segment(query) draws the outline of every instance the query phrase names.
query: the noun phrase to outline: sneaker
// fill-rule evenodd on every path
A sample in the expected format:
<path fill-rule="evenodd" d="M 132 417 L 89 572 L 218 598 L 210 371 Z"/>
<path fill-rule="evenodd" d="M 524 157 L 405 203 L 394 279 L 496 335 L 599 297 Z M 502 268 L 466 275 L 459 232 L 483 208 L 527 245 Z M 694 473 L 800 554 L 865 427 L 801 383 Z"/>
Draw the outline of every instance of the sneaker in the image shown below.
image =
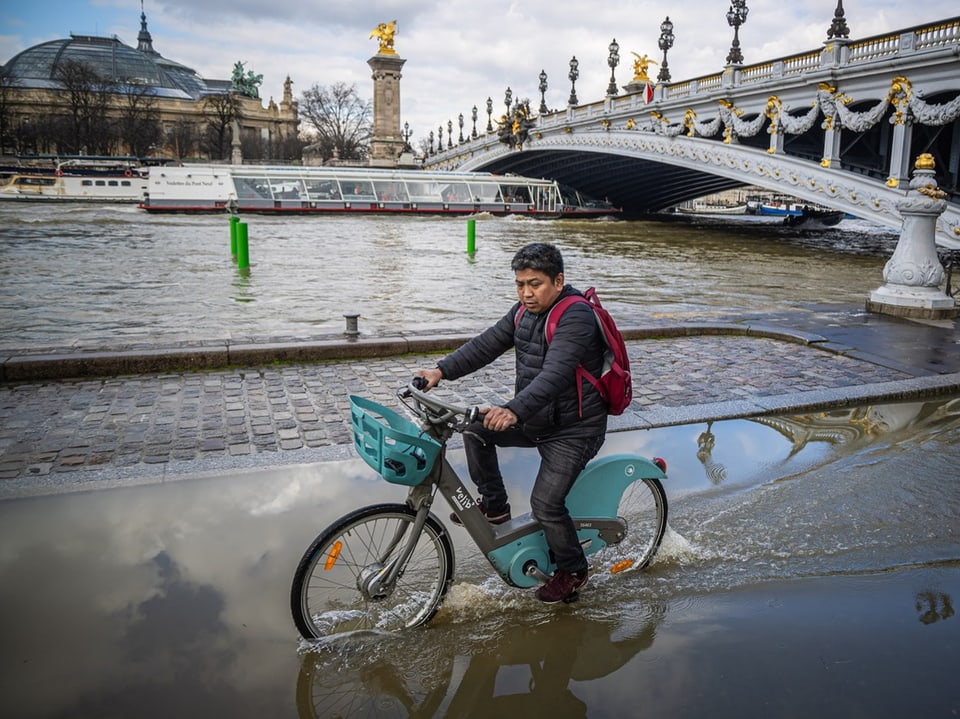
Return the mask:
<path fill-rule="evenodd" d="M 564 570 L 558 569 L 551 579 L 545 584 L 538 588 L 535 593 L 538 600 L 547 604 L 554 604 L 560 602 L 571 602 L 576 600 L 578 596 L 578 590 L 587 584 L 588 574 L 586 570 L 579 572 L 571 573 Z"/>
<path fill-rule="evenodd" d="M 478 502 L 478 506 L 490 524 L 497 525 L 505 523 L 511 519 L 511 513 L 510 506 L 508 503 L 504 511 L 496 514 L 489 513 L 481 498 Z M 462 526 L 462 522 L 456 513 L 451 513 L 450 518 L 451 522 L 458 526 Z"/>

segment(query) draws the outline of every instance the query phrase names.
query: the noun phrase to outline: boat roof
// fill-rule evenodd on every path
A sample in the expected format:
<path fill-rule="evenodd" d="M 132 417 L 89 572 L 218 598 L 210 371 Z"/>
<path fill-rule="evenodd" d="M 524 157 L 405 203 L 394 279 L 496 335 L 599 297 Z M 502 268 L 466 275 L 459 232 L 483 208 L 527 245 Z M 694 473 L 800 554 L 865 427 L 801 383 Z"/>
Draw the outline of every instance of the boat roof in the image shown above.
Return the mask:
<path fill-rule="evenodd" d="M 554 180 L 533 178 L 511 174 L 500 175 L 486 172 L 448 171 L 433 171 L 417 169 L 404 170 L 400 169 L 321 166 L 219 165 L 185 165 L 173 168 L 187 172 L 193 171 L 226 171 L 235 176 L 275 176 L 318 177 L 418 181 L 424 182 L 477 181 L 492 181 L 509 184 L 538 183 L 553 184 Z"/>

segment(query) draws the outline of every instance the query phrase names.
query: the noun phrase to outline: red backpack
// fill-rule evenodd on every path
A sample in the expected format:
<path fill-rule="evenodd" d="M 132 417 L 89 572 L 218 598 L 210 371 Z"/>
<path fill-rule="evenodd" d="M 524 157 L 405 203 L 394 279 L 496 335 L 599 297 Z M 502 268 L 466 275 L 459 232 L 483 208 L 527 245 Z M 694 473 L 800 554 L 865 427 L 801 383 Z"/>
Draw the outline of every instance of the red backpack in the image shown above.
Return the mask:
<path fill-rule="evenodd" d="M 621 415 L 632 401 L 632 379 L 629 368 L 629 359 L 623 338 L 609 312 L 603 308 L 594 288 L 590 287 L 583 295 L 571 295 L 563 298 L 552 307 L 547 318 L 545 333 L 547 344 L 551 342 L 557 325 L 564 311 L 573 304 L 580 302 L 589 304 L 593 310 L 606 345 L 603 370 L 599 379 L 595 377 L 580 364 L 576 370 L 578 398 L 582 415 L 582 383 L 584 379 L 595 387 L 608 406 L 608 413 L 612 415 Z M 525 308 L 522 304 L 515 316 L 515 324 L 518 325 Z"/>

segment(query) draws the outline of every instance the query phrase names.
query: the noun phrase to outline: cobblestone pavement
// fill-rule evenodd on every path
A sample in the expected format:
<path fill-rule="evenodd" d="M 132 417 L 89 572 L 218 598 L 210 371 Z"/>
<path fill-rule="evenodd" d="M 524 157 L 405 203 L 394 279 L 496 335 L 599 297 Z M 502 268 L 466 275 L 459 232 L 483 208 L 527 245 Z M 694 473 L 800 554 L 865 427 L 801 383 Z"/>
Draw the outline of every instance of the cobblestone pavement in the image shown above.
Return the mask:
<path fill-rule="evenodd" d="M 83 481 L 76 473 L 108 467 L 119 469 L 173 464 L 192 460 L 285 453 L 351 443 L 348 394 L 361 394 L 395 407 L 394 391 L 419 368 L 432 365 L 436 357 L 408 355 L 388 358 L 281 365 L 89 379 L 0 385 L 0 481 L 60 475 L 65 482 Z M 634 405 L 639 410 L 655 407 L 682 407 L 894 381 L 912 377 L 907 371 L 776 339 L 741 336 L 695 336 L 628 342 L 635 384 Z M 512 396 L 513 358 L 510 354 L 475 375 L 442 386 L 465 404 L 493 404 Z"/>

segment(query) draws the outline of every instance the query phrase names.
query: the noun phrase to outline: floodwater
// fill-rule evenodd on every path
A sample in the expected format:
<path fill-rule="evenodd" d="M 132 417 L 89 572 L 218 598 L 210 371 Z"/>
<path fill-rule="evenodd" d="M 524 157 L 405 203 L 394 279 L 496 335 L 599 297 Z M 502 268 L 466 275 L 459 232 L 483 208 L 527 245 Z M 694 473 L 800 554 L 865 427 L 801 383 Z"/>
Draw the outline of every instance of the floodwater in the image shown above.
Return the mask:
<path fill-rule="evenodd" d="M 437 617 L 425 627 L 393 635 L 363 635 L 318 646 L 299 641 L 289 613 L 289 587 L 299 558 L 314 536 L 341 514 L 368 503 L 403 500 L 403 489 L 378 480 L 359 459 L 0 503 L 0 704 L 10 717 L 276 717 L 433 716 L 854 717 L 952 716 L 960 709 L 955 670 L 960 660 L 960 620 L 953 613 L 960 586 L 960 402 L 959 398 L 868 407 L 759 421 L 736 420 L 609 435 L 603 453 L 633 452 L 667 458 L 670 511 L 666 542 L 649 570 L 625 575 L 594 576 L 577 604 L 544 607 L 527 591 L 507 588 L 468 543 L 464 532 L 448 525 L 456 544 L 456 582 Z M 515 511 L 526 511 L 535 454 L 528 449 L 505 452 L 504 469 Z M 450 450 L 456 468 L 463 470 L 462 452 Z"/>
<path fill-rule="evenodd" d="M 520 245 L 538 240 L 557 243 L 564 251 L 568 280 L 577 287 L 597 286 L 605 305 L 623 322 L 648 320 L 701 321 L 717 313 L 774 311 L 819 302 L 862 304 L 870 292 L 883 284 L 882 271 L 896 244 L 897 233 L 855 220 L 845 220 L 834 228 L 809 232 L 785 227 L 779 218 L 674 217 L 663 221 L 551 221 L 482 217 L 476 220 L 476 254 L 466 255 L 466 220 L 432 217 L 300 217 L 244 216 L 249 227 L 251 266 L 248 273 L 238 270 L 230 255 L 228 216 L 152 216 L 132 206 L 43 205 L 0 202 L 0 350 L 33 347 L 115 347 L 138 343 L 283 337 L 302 338 L 343 332 L 346 314 L 358 314 L 360 331 L 371 335 L 410 332 L 468 332 L 488 326 L 515 297 L 508 262 Z"/>

